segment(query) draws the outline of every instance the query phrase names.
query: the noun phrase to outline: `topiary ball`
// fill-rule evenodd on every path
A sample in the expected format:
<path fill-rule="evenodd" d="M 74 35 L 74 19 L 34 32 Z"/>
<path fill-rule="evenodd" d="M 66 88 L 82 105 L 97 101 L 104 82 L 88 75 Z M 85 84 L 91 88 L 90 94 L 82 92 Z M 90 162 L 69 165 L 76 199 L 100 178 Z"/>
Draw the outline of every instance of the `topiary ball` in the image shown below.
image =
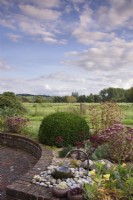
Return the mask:
<path fill-rule="evenodd" d="M 43 144 L 45 144 L 51 146 L 55 146 L 59 147 L 71 145 L 74 146 L 74 144 L 78 141 L 82 142 L 84 140 L 89 138 L 89 127 L 85 119 L 76 114 L 72 113 L 64 112 L 58 112 L 45 117 L 42 121 L 39 130 L 39 141 Z"/>

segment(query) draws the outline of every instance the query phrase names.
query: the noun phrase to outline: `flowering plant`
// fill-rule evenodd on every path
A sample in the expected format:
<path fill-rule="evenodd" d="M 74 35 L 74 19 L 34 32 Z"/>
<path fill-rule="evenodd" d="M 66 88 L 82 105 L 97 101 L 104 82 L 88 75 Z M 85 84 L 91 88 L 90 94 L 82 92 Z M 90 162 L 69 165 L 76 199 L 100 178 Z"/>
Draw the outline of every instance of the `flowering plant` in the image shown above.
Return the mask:
<path fill-rule="evenodd" d="M 121 199 L 125 200 L 132 199 L 133 197 L 133 168 L 129 167 L 125 163 L 121 164 L 117 165 L 119 166 L 115 166 L 111 169 L 108 169 L 102 173 L 104 165 L 100 164 L 100 166 L 98 163 L 98 169 L 96 166 L 96 170 L 93 170 L 89 172 L 93 181 L 92 185 L 89 185 L 89 187 L 86 183 L 84 186 L 84 191 L 86 199 L 87 197 L 91 200 L 90 196 L 94 197 L 91 199 L 100 199 L 98 200 L 105 199 Z"/>
<path fill-rule="evenodd" d="M 7 117 L 4 122 L 4 127 L 6 131 L 13 133 L 21 133 L 23 128 L 29 123 L 29 120 L 25 118 L 18 116 L 15 116 L 11 117 Z"/>
<path fill-rule="evenodd" d="M 118 124 L 116 124 L 101 132 L 96 135 L 92 136 L 90 140 L 96 146 L 100 145 L 104 143 L 107 143 L 108 145 L 108 154 L 110 158 L 111 159 L 117 161 L 132 161 L 133 159 L 133 128 L 122 126 L 124 125 Z"/>
<path fill-rule="evenodd" d="M 61 190 L 65 189 L 69 188 L 68 187 L 65 181 L 63 181 L 59 183 L 56 187 L 56 188 Z"/>

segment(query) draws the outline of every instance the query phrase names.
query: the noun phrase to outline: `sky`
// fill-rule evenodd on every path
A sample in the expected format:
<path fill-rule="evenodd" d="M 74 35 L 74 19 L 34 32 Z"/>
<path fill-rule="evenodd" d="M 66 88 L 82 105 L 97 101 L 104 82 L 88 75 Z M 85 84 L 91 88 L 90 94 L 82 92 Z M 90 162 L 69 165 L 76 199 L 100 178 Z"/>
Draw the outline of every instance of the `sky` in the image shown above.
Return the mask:
<path fill-rule="evenodd" d="M 56 95 L 62 96 L 69 95 L 73 92 L 78 92 L 81 96 L 82 94 L 89 95 L 90 93 L 97 94 L 103 89 L 109 87 L 122 88 L 127 89 L 133 86 L 133 0 L 0 0 L 0 93 L 7 91 L 11 91 L 17 94 L 19 93 L 40 94 L 55 96 Z"/>

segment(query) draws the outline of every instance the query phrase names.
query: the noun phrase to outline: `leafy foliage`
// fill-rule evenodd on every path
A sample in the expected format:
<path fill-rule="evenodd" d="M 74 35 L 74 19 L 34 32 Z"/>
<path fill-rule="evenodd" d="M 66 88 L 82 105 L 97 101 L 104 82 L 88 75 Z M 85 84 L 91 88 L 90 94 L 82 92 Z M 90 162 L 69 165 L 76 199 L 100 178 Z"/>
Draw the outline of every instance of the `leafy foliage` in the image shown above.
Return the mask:
<path fill-rule="evenodd" d="M 118 162 L 119 161 L 133 161 L 133 129 L 129 127 L 126 127 L 120 124 L 116 124 L 98 134 L 95 135 L 90 138 L 91 142 L 95 145 L 93 146 L 98 146 L 98 144 L 107 144 L 108 146 L 107 150 L 106 151 L 108 154 L 108 156 L 110 159 Z"/>
<path fill-rule="evenodd" d="M 8 117 L 9 116 L 8 114 L 12 112 L 12 115 L 17 113 L 18 114 L 22 114 L 27 111 L 25 109 L 19 100 L 14 93 L 10 92 L 5 92 L 1 95 L 0 96 L 0 112 L 1 114 L 5 114 L 6 116 L 6 113 Z"/>
<path fill-rule="evenodd" d="M 86 200 L 90 199 L 88 200 L 97 200 L 98 198 L 98 186 L 95 182 L 93 185 L 87 184 L 85 183 L 83 188 L 84 192 L 84 197 Z"/>
<path fill-rule="evenodd" d="M 25 118 L 23 118 L 19 116 L 15 116 L 13 117 L 9 117 L 5 118 L 4 123 L 4 130 L 11 133 L 21 133 L 24 127 L 28 124 L 29 120 Z"/>
<path fill-rule="evenodd" d="M 92 152 L 91 158 L 95 160 L 100 160 L 104 158 L 104 159 L 108 157 L 108 144 L 103 144 L 99 146 L 98 146 L 93 153 Z"/>
<path fill-rule="evenodd" d="M 43 120 L 40 126 L 39 133 L 39 141 L 44 144 L 46 144 L 52 146 L 63 146 L 74 145 L 77 140 L 78 137 L 79 139 L 79 136 L 82 132 L 83 137 L 81 138 L 82 142 L 83 140 L 88 138 L 89 136 L 89 127 L 86 122 L 85 119 L 73 113 L 62 112 L 59 112 L 52 114 L 45 118 Z"/>
<path fill-rule="evenodd" d="M 91 175 L 92 181 L 92 185 L 86 184 L 84 184 L 84 187 L 85 199 L 89 199 L 96 200 L 94 199 L 105 200 L 128 200 L 132 199 L 133 195 L 133 168 L 130 167 L 125 165 L 125 163 L 117 165 L 112 168 L 108 169 L 105 170 L 104 165 L 106 163 L 102 162 L 101 163 L 97 163 L 95 172 L 94 170 L 93 170 L 88 173 Z"/>
<path fill-rule="evenodd" d="M 72 151 L 73 147 L 71 145 L 67 145 L 69 146 L 63 148 L 63 149 L 59 151 L 59 156 L 60 158 L 64 158 L 71 149 Z"/>
<path fill-rule="evenodd" d="M 114 102 L 102 102 L 104 103 L 100 103 L 99 107 L 94 105 L 95 106 L 90 106 L 89 111 L 90 122 L 91 122 L 93 130 L 94 130 L 94 133 L 97 133 L 98 131 L 107 129 L 107 128 L 116 123 L 116 121 L 121 122 L 121 121 L 123 118 L 123 114 L 118 104 Z"/>

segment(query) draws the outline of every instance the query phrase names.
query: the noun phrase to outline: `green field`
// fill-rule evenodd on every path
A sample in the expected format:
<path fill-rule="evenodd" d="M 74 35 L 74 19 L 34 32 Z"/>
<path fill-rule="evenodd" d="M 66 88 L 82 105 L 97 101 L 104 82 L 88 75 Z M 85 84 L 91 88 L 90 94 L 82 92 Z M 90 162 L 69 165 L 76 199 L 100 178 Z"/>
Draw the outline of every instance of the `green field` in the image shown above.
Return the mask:
<path fill-rule="evenodd" d="M 37 136 L 39 127 L 42 119 L 46 116 L 52 113 L 60 111 L 74 112 L 80 114 L 80 104 L 78 103 L 38 103 L 40 104 L 34 103 L 24 103 L 24 106 L 27 110 L 27 114 L 24 116 L 30 120 L 29 131 L 29 132 L 31 135 L 31 136 L 35 137 Z M 129 125 L 127 126 L 133 127 L 133 104 L 129 103 L 121 103 L 119 104 L 124 114 L 124 118 L 122 122 L 125 125 Z M 89 111 L 86 109 L 83 114 L 83 117 L 85 117 L 90 127 L 91 127 L 91 124 L 89 122 Z M 99 104 L 94 104 L 86 103 L 82 105 L 86 105 L 88 108 L 88 106 L 95 105 L 97 106 Z"/>

